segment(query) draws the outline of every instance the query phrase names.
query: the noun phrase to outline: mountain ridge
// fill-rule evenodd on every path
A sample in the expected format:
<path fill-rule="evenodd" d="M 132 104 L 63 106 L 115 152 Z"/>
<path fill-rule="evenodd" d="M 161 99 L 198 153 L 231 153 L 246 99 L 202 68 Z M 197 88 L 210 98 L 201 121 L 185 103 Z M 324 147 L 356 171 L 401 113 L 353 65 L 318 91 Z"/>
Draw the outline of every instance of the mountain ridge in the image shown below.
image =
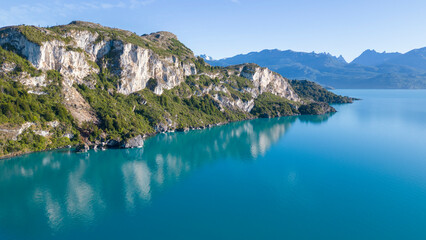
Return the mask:
<path fill-rule="evenodd" d="M 373 66 L 381 64 L 392 58 L 402 55 L 402 53 L 396 52 L 391 53 L 383 52 L 381 53 L 377 52 L 373 49 L 374 50 L 366 49 L 361 55 L 356 58 L 350 63 L 355 64 L 356 64 L 368 66 Z"/>
<path fill-rule="evenodd" d="M 210 64 L 216 66 L 226 66 L 243 62 L 251 62 L 256 63 L 263 67 L 267 67 L 291 79 L 305 79 L 316 82 L 324 86 L 328 86 L 336 88 L 426 88 L 426 48 L 420 48 L 408 52 L 404 54 L 396 53 L 378 53 L 373 50 L 367 50 L 352 62 L 348 63 L 342 58 L 325 53 L 317 53 L 297 52 L 290 50 L 281 51 L 276 49 L 264 50 L 257 52 L 251 52 L 247 54 L 240 54 L 232 57 L 216 60 L 205 60 Z"/>

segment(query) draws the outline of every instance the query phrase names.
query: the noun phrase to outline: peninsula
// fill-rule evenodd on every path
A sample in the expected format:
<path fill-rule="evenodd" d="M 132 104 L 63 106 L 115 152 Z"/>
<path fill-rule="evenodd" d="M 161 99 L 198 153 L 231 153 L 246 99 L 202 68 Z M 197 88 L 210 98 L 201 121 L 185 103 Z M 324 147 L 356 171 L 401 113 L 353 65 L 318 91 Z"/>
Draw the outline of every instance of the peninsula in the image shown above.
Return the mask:
<path fill-rule="evenodd" d="M 130 31 L 106 27 L 94 23 L 75 21 L 67 25 L 44 28 L 23 25 L 0 28 L 0 108 L 0 156 L 7 157 L 28 152 L 75 146 L 82 152 L 92 148 L 121 148 L 142 147 L 144 138 L 161 132 L 197 129 L 247 119 L 305 114 L 323 114 L 336 111 L 328 103 L 352 103 L 352 98 L 339 96 L 314 83 L 305 81 L 290 81 L 279 74 L 255 64 L 242 64 L 224 67 L 212 67 L 178 40 L 174 33 L 160 32 L 140 36 Z"/>

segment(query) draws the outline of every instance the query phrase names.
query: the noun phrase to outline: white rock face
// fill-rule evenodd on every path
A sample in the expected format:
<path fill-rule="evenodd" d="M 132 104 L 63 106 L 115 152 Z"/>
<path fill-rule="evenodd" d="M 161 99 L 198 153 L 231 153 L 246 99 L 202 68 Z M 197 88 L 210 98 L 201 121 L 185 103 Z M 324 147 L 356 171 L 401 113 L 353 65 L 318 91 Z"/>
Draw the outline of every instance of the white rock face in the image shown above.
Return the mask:
<path fill-rule="evenodd" d="M 74 136 L 74 134 L 70 133 L 66 133 L 62 136 L 70 139 L 72 139 Z"/>
<path fill-rule="evenodd" d="M 34 131 L 35 134 L 45 137 L 50 136 L 51 134 L 49 131 L 45 130 L 38 130 Z"/>
<path fill-rule="evenodd" d="M 287 79 L 286 79 L 279 74 L 272 71 L 267 68 L 262 68 L 258 66 L 253 66 L 248 64 L 246 65 L 241 65 L 237 68 L 241 74 L 241 76 L 246 78 L 252 81 L 255 86 L 259 91 L 259 95 L 265 92 L 269 92 L 278 96 L 286 98 L 293 101 L 300 101 L 300 99 L 296 93 L 295 93 Z"/>
<path fill-rule="evenodd" d="M 100 71 L 90 65 L 87 60 L 90 60 L 85 52 L 81 52 L 68 49 L 67 48 L 64 42 L 56 40 L 45 42 L 40 46 L 37 44 L 29 41 L 19 32 L 15 29 L 7 29 L 6 33 L 2 33 L 0 40 L 0 45 L 9 44 L 13 46 L 17 51 L 34 65 L 37 69 L 44 70 L 57 70 L 68 80 L 67 84 L 72 85 L 74 81 L 81 83 L 84 77 L 90 74 L 99 72 Z"/>
<path fill-rule="evenodd" d="M 51 126 L 49 127 L 55 128 L 59 126 L 60 122 L 56 120 L 55 121 L 47 122 L 46 125 Z"/>
<path fill-rule="evenodd" d="M 33 126 L 35 124 L 31 122 L 25 122 L 25 123 L 18 127 L 12 128 L 0 128 L 0 135 L 5 134 L 9 135 L 10 136 L 12 140 L 17 140 L 17 137 L 21 134 L 26 130 Z"/>
<path fill-rule="evenodd" d="M 214 94 L 213 97 L 216 101 L 220 103 L 220 107 L 221 111 L 225 111 L 223 107 L 226 107 L 232 109 L 246 112 L 250 112 L 254 106 L 254 99 L 250 99 L 250 100 L 245 102 L 240 99 L 234 99 L 230 97 L 217 94 Z M 221 88 L 217 88 L 214 90 L 219 91 L 230 94 L 229 93 L 229 91 L 225 88 L 219 89 Z"/>
<path fill-rule="evenodd" d="M 16 49 L 32 63 L 37 69 L 46 70 L 57 70 L 64 76 L 65 84 L 71 87 L 75 81 L 80 84 L 86 84 L 83 79 L 87 76 L 94 73 L 99 73 L 99 69 L 90 64 L 97 61 L 109 53 L 114 49 L 114 56 L 119 63 L 120 70 L 119 74 L 120 82 L 118 89 L 119 93 L 128 94 L 144 89 L 148 80 L 152 78 L 157 79 L 158 83 L 156 93 L 161 94 L 163 89 L 170 89 L 178 85 L 185 80 L 185 77 L 196 73 L 195 65 L 191 62 L 183 62 L 173 56 L 167 57 L 160 56 L 149 49 L 140 47 L 136 45 L 128 43 L 124 43 L 118 40 L 102 41 L 97 41 L 98 33 L 92 33 L 88 31 L 70 31 L 64 36 L 72 38 L 72 42 L 68 45 L 61 41 L 56 40 L 45 42 L 40 46 L 27 40 L 23 35 L 16 30 L 12 29 L 7 29 L 0 39 L 0 45 L 7 43 L 12 45 Z"/>
<path fill-rule="evenodd" d="M 204 89 L 203 94 L 208 93 L 212 90 L 218 92 L 222 92 L 225 94 L 213 94 L 213 98 L 220 103 L 221 111 L 225 107 L 246 112 L 250 112 L 254 106 L 254 99 L 264 92 L 268 92 L 296 102 L 300 101 L 300 97 L 295 93 L 287 79 L 284 78 L 280 75 L 266 68 L 262 68 L 256 65 L 250 64 L 243 64 L 231 68 L 231 72 L 228 74 L 235 74 L 235 70 L 239 72 L 241 77 L 247 78 L 252 81 L 254 88 L 246 88 L 241 90 L 235 89 L 237 91 L 246 92 L 252 95 L 253 99 L 245 102 L 238 98 L 229 97 L 230 93 L 225 87 L 216 87 L 213 89 L 210 87 Z M 214 77 L 219 77 L 217 73 Z"/>
<path fill-rule="evenodd" d="M 19 81 L 23 84 L 33 89 L 36 88 L 43 87 L 47 86 L 47 82 L 46 77 L 44 74 L 40 76 L 34 77 L 32 77 L 28 74 L 22 74 L 22 75 Z"/>
<path fill-rule="evenodd" d="M 16 64 L 15 63 L 11 63 L 5 62 L 5 64 L 4 62 L 0 68 L 0 73 L 8 73 L 14 70 L 16 66 Z"/>
<path fill-rule="evenodd" d="M 242 111 L 246 112 L 250 112 L 254 106 L 254 100 L 252 99 L 246 102 L 245 102 L 240 99 L 235 100 L 231 98 L 219 96 L 215 95 L 217 96 L 214 96 L 214 99 L 218 101 L 224 106 L 228 107 L 228 108 Z"/>
<path fill-rule="evenodd" d="M 32 63 L 34 64 L 37 60 L 40 54 L 40 46 L 29 41 L 19 32 L 15 29 L 9 28 L 11 29 L 3 28 L 5 29 L 0 29 L 1 34 L 0 35 L 0 45 L 3 46 L 7 44 L 9 44 L 12 46 Z"/>
<path fill-rule="evenodd" d="M 14 140 L 18 140 L 18 137 L 22 134 L 28 130 L 32 131 L 35 134 L 45 137 L 51 136 L 53 133 L 50 131 L 60 126 L 60 122 L 55 120 L 55 121 L 48 122 L 46 123 L 47 127 L 35 122 L 26 122 L 21 125 L 15 126 L 4 126 L 0 127 L 0 136 L 7 136 L 11 139 Z"/>
<path fill-rule="evenodd" d="M 196 73 L 195 67 L 193 63 L 180 62 L 175 56 L 163 58 L 154 53 L 152 50 L 143 48 L 132 44 L 126 44 L 122 46 L 122 53 L 120 57 L 121 77 L 121 84 L 119 88 L 119 92 L 125 94 L 129 94 L 144 89 L 149 79 L 153 78 L 157 80 L 158 84 L 154 92 L 161 95 L 163 89 L 170 89 L 178 85 L 184 81 L 185 77 Z"/>

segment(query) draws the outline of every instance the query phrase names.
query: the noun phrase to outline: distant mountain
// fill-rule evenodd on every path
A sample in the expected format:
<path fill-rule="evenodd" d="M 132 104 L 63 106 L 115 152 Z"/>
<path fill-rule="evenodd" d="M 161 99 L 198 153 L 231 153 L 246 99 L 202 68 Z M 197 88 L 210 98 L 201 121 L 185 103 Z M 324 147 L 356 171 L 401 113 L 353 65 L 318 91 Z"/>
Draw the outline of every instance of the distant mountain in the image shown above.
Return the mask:
<path fill-rule="evenodd" d="M 315 53 L 297 52 L 289 50 L 283 51 L 276 49 L 237 55 L 233 57 L 216 60 L 207 60 L 205 61 L 214 66 L 226 66 L 244 63 L 256 63 L 263 67 L 267 67 L 290 79 L 304 79 L 314 81 L 324 86 L 328 86 L 336 88 L 426 88 L 426 48 L 411 51 L 404 54 L 398 53 L 378 53 L 373 50 L 367 50 L 352 62 L 348 64 L 342 56 L 337 57 L 327 53 Z"/>
<path fill-rule="evenodd" d="M 230 58 L 226 58 L 218 60 L 214 60 L 204 59 L 210 62 L 217 66 L 225 66 L 238 64 L 245 63 L 256 63 L 260 65 L 269 65 L 279 67 L 283 65 L 293 65 L 298 63 L 312 67 L 327 66 L 331 67 L 336 66 L 341 66 L 347 64 L 347 63 L 342 56 L 338 58 L 327 53 L 313 53 L 297 52 L 290 50 L 283 51 L 275 49 L 273 50 L 264 50 L 260 52 L 251 52 L 247 54 L 241 54 Z"/>
<path fill-rule="evenodd" d="M 420 69 L 421 70 L 426 71 L 426 46 L 425 48 L 415 49 L 408 52 L 399 56 L 397 56 L 386 61 L 385 63 L 390 64 L 399 65 L 409 67 L 416 69 Z"/>
<path fill-rule="evenodd" d="M 387 52 L 380 53 L 370 49 L 365 51 L 360 55 L 360 56 L 354 59 L 351 63 L 356 64 L 368 66 L 375 66 L 381 64 L 383 64 L 390 59 L 391 59 L 399 56 L 403 54 L 397 52 L 393 53 L 385 53 Z"/>

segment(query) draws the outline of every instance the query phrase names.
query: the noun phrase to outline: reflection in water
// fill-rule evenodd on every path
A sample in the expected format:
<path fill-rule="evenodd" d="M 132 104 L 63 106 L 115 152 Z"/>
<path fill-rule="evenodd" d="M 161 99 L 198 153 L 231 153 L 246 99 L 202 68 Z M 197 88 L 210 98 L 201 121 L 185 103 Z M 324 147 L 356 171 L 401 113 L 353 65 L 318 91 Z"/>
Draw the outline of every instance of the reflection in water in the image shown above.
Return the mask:
<path fill-rule="evenodd" d="M 329 118 L 335 114 L 336 113 L 326 113 L 328 114 L 318 115 L 304 115 L 298 116 L 298 118 L 301 122 L 317 124 L 321 124 L 326 122 Z"/>
<path fill-rule="evenodd" d="M 133 208 L 136 199 L 150 200 L 151 196 L 151 172 L 146 163 L 147 162 L 129 162 L 122 165 L 122 171 L 124 176 L 125 194 L 126 203 L 129 208 Z"/>
<path fill-rule="evenodd" d="M 143 149 L 95 151 L 84 154 L 75 154 L 65 150 L 50 152 L 36 153 L 0 162 L 0 235 L 6 231 L 13 235 L 22 234 L 37 236 L 47 232 L 65 231 L 78 227 L 91 225 L 103 216 L 125 211 L 130 211 L 150 203 L 155 194 L 179 180 L 190 172 L 209 162 L 213 162 L 223 159 L 237 159 L 248 162 L 266 154 L 269 148 L 281 138 L 296 120 L 319 122 L 326 121 L 330 114 L 319 117 L 289 117 L 274 119 L 263 119 L 233 123 L 209 129 L 184 133 L 174 133 L 162 134 L 147 140 Z M 287 179 L 294 182 L 297 176 L 290 174 Z"/>

